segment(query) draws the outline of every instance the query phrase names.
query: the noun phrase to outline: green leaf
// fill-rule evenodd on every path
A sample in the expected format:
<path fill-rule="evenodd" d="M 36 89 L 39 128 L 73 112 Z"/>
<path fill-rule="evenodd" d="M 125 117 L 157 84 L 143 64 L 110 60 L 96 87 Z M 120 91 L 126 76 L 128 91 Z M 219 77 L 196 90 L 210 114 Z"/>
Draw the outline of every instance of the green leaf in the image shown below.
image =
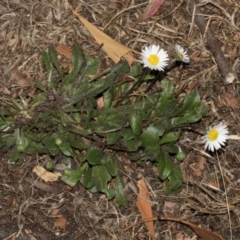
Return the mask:
<path fill-rule="evenodd" d="M 21 154 L 19 151 L 15 150 L 16 151 L 12 152 L 8 160 L 9 160 L 10 163 L 15 163 L 19 158 L 20 160 Z"/>
<path fill-rule="evenodd" d="M 134 134 L 139 135 L 141 134 L 142 130 L 142 120 L 143 122 L 142 117 L 143 113 L 139 111 L 134 111 L 134 112 L 130 114 L 129 119 L 129 123 Z"/>
<path fill-rule="evenodd" d="M 129 85 L 128 83 L 124 83 L 120 85 L 119 88 L 118 94 L 122 95 L 122 94 L 126 93 L 127 89 L 128 91 Z"/>
<path fill-rule="evenodd" d="M 31 107 L 34 108 L 40 105 L 46 101 L 46 94 L 44 93 L 38 93 L 40 94 L 36 95 L 31 103 Z"/>
<path fill-rule="evenodd" d="M 115 132 L 120 132 L 123 127 L 124 123 L 127 120 L 118 117 L 116 116 L 110 116 L 106 118 L 101 118 L 101 117 L 94 123 L 89 124 L 89 128 L 91 128 L 96 133 L 102 135 L 100 134 L 105 134 Z M 121 133 L 120 134 L 121 136 Z"/>
<path fill-rule="evenodd" d="M 98 191 L 96 187 L 97 186 L 93 186 L 93 187 L 87 190 L 91 193 L 97 193 Z"/>
<path fill-rule="evenodd" d="M 69 133 L 67 136 L 67 143 L 68 141 L 70 145 L 74 148 L 81 150 L 86 148 L 85 144 L 83 143 L 82 138 L 75 135 L 76 134 Z"/>
<path fill-rule="evenodd" d="M 139 139 L 133 139 L 131 140 L 125 140 L 124 142 L 125 144 L 128 149 L 128 150 L 133 151 L 134 151 L 138 150 L 141 145 L 142 145 L 142 141 Z"/>
<path fill-rule="evenodd" d="M 4 143 L 4 150 L 6 151 L 10 149 L 10 147 L 11 147 L 16 144 L 16 138 L 13 134 L 13 137 L 11 133 L 11 135 L 6 134 L 8 135 L 2 136 L 2 137 L 1 141 L 2 139 Z"/>
<path fill-rule="evenodd" d="M 91 56 L 87 56 L 86 58 L 87 62 L 87 65 L 90 66 L 87 70 L 86 75 L 96 75 L 97 72 L 102 61 L 102 58 L 101 57 L 95 58 Z"/>
<path fill-rule="evenodd" d="M 62 176 L 62 181 L 64 181 L 64 182 L 72 187 L 75 186 L 78 181 L 82 176 L 84 172 L 88 166 L 88 165 L 86 162 L 85 164 L 74 170 L 71 170 L 69 174 L 69 172 L 64 173 L 66 174 Z"/>
<path fill-rule="evenodd" d="M 155 75 L 153 74 L 146 74 L 143 79 L 145 81 L 153 80 L 155 77 Z"/>
<path fill-rule="evenodd" d="M 101 165 L 104 165 L 111 160 L 111 156 L 110 155 L 106 155 L 102 157 L 104 158 L 101 159 Z"/>
<path fill-rule="evenodd" d="M 116 94 L 115 90 L 115 86 L 114 88 L 113 86 L 109 88 L 103 93 L 104 107 L 107 108 L 111 107 L 111 106 Z"/>
<path fill-rule="evenodd" d="M 35 85 L 35 87 L 41 90 L 46 93 L 47 91 L 46 87 L 39 81 L 37 81 Z"/>
<path fill-rule="evenodd" d="M 182 186 L 182 180 L 174 177 L 175 176 L 170 176 L 169 179 L 169 181 L 164 184 L 164 191 L 166 194 L 177 193 L 180 191 L 180 187 Z"/>
<path fill-rule="evenodd" d="M 172 143 L 168 145 L 169 151 L 171 154 L 178 154 L 179 152 L 179 147 L 174 143 Z"/>
<path fill-rule="evenodd" d="M 37 153 L 40 154 L 49 153 L 49 152 L 48 148 L 44 146 L 40 143 L 34 142 L 35 141 L 30 141 L 28 146 L 27 147 L 24 151 L 26 154 L 33 155 Z"/>
<path fill-rule="evenodd" d="M 125 61 L 123 61 L 113 67 L 111 68 L 110 72 L 107 76 L 108 79 L 113 79 L 114 77 L 118 77 L 123 76 L 125 73 L 129 73 L 130 72 L 130 68 L 127 62 Z"/>
<path fill-rule="evenodd" d="M 180 138 L 180 132 L 171 132 L 164 134 L 160 140 L 159 143 L 160 145 L 176 141 Z"/>
<path fill-rule="evenodd" d="M 72 114 L 72 118 L 78 123 L 82 122 L 81 121 L 81 116 L 80 112 L 75 112 Z"/>
<path fill-rule="evenodd" d="M 49 74 L 52 70 L 51 63 L 50 61 L 50 57 L 49 54 L 45 51 L 43 51 L 42 54 L 42 59 L 46 68 Z"/>
<path fill-rule="evenodd" d="M 177 193 L 179 192 L 182 185 L 183 180 L 181 170 L 179 168 L 175 167 L 174 168 L 172 172 L 168 178 L 168 182 L 164 184 L 164 192 L 167 194 L 173 193 Z"/>
<path fill-rule="evenodd" d="M 105 120 L 104 118 L 105 122 L 104 124 L 106 124 L 106 122 L 109 127 L 110 128 L 114 129 L 117 128 L 121 128 L 124 124 L 126 121 L 126 119 L 122 117 L 120 117 L 116 114 L 112 114 L 112 115 L 107 116 Z"/>
<path fill-rule="evenodd" d="M 63 159 L 63 163 L 66 165 L 70 166 L 71 164 L 71 158 L 67 157 L 64 157 Z"/>
<path fill-rule="evenodd" d="M 7 126 L 7 121 L 2 119 L 1 117 L 0 120 L 0 131 L 4 130 Z"/>
<path fill-rule="evenodd" d="M 83 186 L 88 189 L 93 187 L 94 185 L 93 177 L 92 173 L 92 169 L 88 169 L 88 170 L 84 172 L 83 179 Z"/>
<path fill-rule="evenodd" d="M 0 150 L 5 144 L 5 142 L 0 142 Z"/>
<path fill-rule="evenodd" d="M 93 165 L 101 164 L 101 161 L 103 157 L 103 155 L 101 151 L 97 149 L 89 149 L 87 155 L 87 159 L 90 164 Z"/>
<path fill-rule="evenodd" d="M 119 140 L 121 137 L 121 131 L 114 131 L 116 132 L 111 132 L 106 134 L 107 144 L 108 145 L 113 145 L 119 142 Z"/>
<path fill-rule="evenodd" d="M 91 129 L 81 130 L 83 129 L 79 128 L 73 126 L 72 128 L 69 128 L 69 132 L 70 131 L 79 135 L 82 136 L 86 137 L 92 133 L 91 131 L 93 131 Z"/>
<path fill-rule="evenodd" d="M 58 72 L 61 77 L 62 79 L 63 77 L 63 72 L 60 65 L 58 61 L 57 54 L 54 48 L 52 47 L 50 47 L 48 51 L 50 56 L 51 61 L 56 68 Z"/>
<path fill-rule="evenodd" d="M 20 110 L 23 110 L 23 106 L 20 105 L 22 104 L 19 104 L 17 100 L 13 98 L 10 99 L 10 100 L 15 106 L 16 107 Z"/>
<path fill-rule="evenodd" d="M 67 141 L 63 141 L 61 145 L 58 146 L 62 153 L 66 156 L 74 156 L 74 153 L 70 145 Z"/>
<path fill-rule="evenodd" d="M 116 200 L 119 205 L 123 206 L 127 206 L 127 202 L 125 196 L 123 187 L 119 176 L 118 175 L 115 179 L 115 188 Z"/>
<path fill-rule="evenodd" d="M 97 165 L 92 168 L 92 175 L 94 182 L 95 185 L 98 191 L 105 193 L 107 195 L 108 199 L 112 199 L 114 197 L 115 193 L 109 189 L 108 188 L 108 183 L 112 178 L 108 171 L 107 170 L 105 166 L 103 166 Z"/>
<path fill-rule="evenodd" d="M 176 178 L 183 179 L 182 173 L 180 169 L 181 168 L 178 168 L 175 164 L 172 172 L 171 175 L 175 176 Z"/>
<path fill-rule="evenodd" d="M 107 162 L 105 165 L 105 166 L 107 170 L 110 174 L 112 177 L 116 177 L 118 174 L 118 167 L 117 163 L 113 162 Z"/>
<path fill-rule="evenodd" d="M 134 63 L 131 68 L 130 74 L 132 77 L 136 77 L 139 76 L 140 72 L 141 74 L 142 68 L 142 67 L 140 63 Z"/>
<path fill-rule="evenodd" d="M 186 112 L 191 112 L 193 109 L 195 112 L 196 107 L 199 107 L 201 105 L 200 96 L 197 92 L 194 91 L 192 92 L 185 97 L 187 98 L 185 98 L 182 106 L 174 111 L 174 116 L 178 116 L 179 117 Z"/>
<path fill-rule="evenodd" d="M 147 161 L 143 159 L 141 159 L 137 161 L 137 164 L 142 167 L 144 167 L 144 163 Z"/>
<path fill-rule="evenodd" d="M 80 163 L 81 161 L 81 163 L 86 161 L 86 157 L 81 153 L 80 154 L 77 152 L 75 152 L 76 158 Z"/>
<path fill-rule="evenodd" d="M 173 83 L 167 80 L 162 80 L 161 83 L 161 88 L 163 89 L 161 93 L 161 97 L 158 105 L 158 111 L 163 112 L 166 110 L 168 100 L 170 99 L 173 93 L 174 87 Z"/>
<path fill-rule="evenodd" d="M 145 153 L 150 157 L 154 159 L 156 159 L 158 157 L 160 150 L 160 146 L 157 144 L 153 145 L 151 145 L 150 147 L 150 145 L 145 148 Z"/>
<path fill-rule="evenodd" d="M 69 106 L 85 100 L 96 96 L 100 94 L 109 87 L 110 83 L 108 83 L 106 79 L 100 79 L 100 80 L 89 84 L 87 83 L 81 85 L 81 88 L 80 88 L 73 94 L 67 99 L 66 100 L 68 104 L 65 104 L 64 107 L 69 107 Z"/>
<path fill-rule="evenodd" d="M 46 137 L 43 141 L 43 143 L 47 148 L 50 154 L 50 155 L 55 156 L 59 154 L 59 148 L 56 144 L 55 142 L 55 138 L 50 136 L 48 137 Z"/>
<path fill-rule="evenodd" d="M 73 65 L 73 70 L 70 74 L 69 76 L 70 80 L 75 80 L 78 74 L 79 73 L 81 68 L 84 61 L 84 55 L 82 49 L 78 46 L 73 49 L 72 61 Z"/>
<path fill-rule="evenodd" d="M 174 119 L 173 123 L 172 121 L 172 126 L 175 126 L 187 123 L 193 123 L 198 121 L 201 120 L 205 113 L 206 108 L 205 107 L 204 105 L 199 105 L 199 107 L 195 109 L 191 109 L 191 111 L 184 114 L 184 116 L 180 118 L 176 119 Z"/>
<path fill-rule="evenodd" d="M 59 111 L 58 111 L 60 116 L 61 122 L 64 127 L 66 127 L 68 123 L 74 123 L 75 122 L 69 115 L 65 113 L 60 109 Z"/>
<path fill-rule="evenodd" d="M 116 81 L 122 77 L 124 73 L 129 73 L 129 67 L 127 63 L 123 61 L 111 68 L 108 72 L 104 78 L 101 78 L 97 80 L 99 81 L 84 82 L 81 86 L 73 95 L 68 98 L 70 99 L 66 99 L 69 103 L 64 106 L 67 107 L 71 104 L 77 103 L 84 100 L 89 99 L 92 97 L 96 97 L 97 95 L 101 94 Z"/>
<path fill-rule="evenodd" d="M 121 131 L 123 132 L 121 133 L 122 137 L 126 140 L 132 140 L 135 136 L 135 135 L 131 129 L 128 128 Z"/>
<path fill-rule="evenodd" d="M 160 152 L 159 159 L 157 160 L 157 164 L 156 164 L 159 171 L 159 175 L 160 179 L 164 181 L 165 180 L 166 180 L 171 173 L 173 169 L 173 165 L 167 154 L 166 154 L 162 152 Z"/>
<path fill-rule="evenodd" d="M 160 126 L 150 126 L 143 132 L 141 136 L 142 144 L 143 147 L 151 146 L 157 144 L 158 146 L 159 138 L 159 137 L 163 135 L 164 131 L 164 129 Z"/>

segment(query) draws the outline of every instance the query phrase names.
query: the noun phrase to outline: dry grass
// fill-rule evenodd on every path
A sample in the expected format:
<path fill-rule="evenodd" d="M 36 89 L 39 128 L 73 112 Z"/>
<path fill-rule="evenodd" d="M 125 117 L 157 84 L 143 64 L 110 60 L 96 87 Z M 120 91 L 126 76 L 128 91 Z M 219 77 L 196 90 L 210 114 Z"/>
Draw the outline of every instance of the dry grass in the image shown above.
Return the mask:
<path fill-rule="evenodd" d="M 8 154 L 2 156 L 0 164 L 0 225 L 5 227 L 0 229 L 0 239 L 29 239 L 33 236 L 37 239 L 149 239 L 144 225 L 137 226 L 125 233 L 124 228 L 141 219 L 135 205 L 137 190 L 136 180 L 143 174 L 151 188 L 151 196 L 153 200 L 153 210 L 155 217 L 160 215 L 178 217 L 221 234 L 224 239 L 239 239 L 240 176 L 239 143 L 235 141 L 229 141 L 228 146 L 217 155 L 208 156 L 204 152 L 196 134 L 185 132 L 180 143 L 187 154 L 187 159 L 180 166 L 184 172 L 185 182 L 182 192 L 175 196 L 165 196 L 160 182 L 152 166 L 147 164 L 143 170 L 127 160 L 123 168 L 126 195 L 129 205 L 126 209 L 120 207 L 113 201 L 109 202 L 100 194 L 91 195 L 80 186 L 69 190 L 62 182 L 55 186 L 58 190 L 58 194 L 48 194 L 31 186 L 23 178 L 27 176 L 36 179 L 31 170 L 37 161 L 43 165 L 44 159 L 30 157 L 20 164 L 12 166 L 7 164 Z M 203 132 L 209 125 L 223 121 L 227 123 L 232 134 L 239 134 L 240 110 L 229 102 L 229 94 L 226 100 L 226 92 L 231 94 L 232 99 L 239 101 L 239 86 L 237 81 L 228 86 L 224 85 L 218 65 L 206 43 L 207 39 L 207 31 L 201 33 L 194 21 L 196 10 L 191 1 L 183 0 L 166 1 L 155 16 L 132 27 L 145 11 L 147 3 L 139 0 L 118 0 L 101 1 L 91 0 L 69 1 L 65 0 L 19 1 L 2 0 L 0 4 L 0 68 L 1 108 L 10 107 L 9 97 L 17 95 L 30 96 L 35 90 L 34 86 L 22 88 L 17 85 L 15 76 L 18 72 L 31 75 L 35 81 L 46 81 L 46 72 L 41 61 L 41 51 L 62 42 L 68 46 L 80 45 L 86 54 L 96 56 L 105 56 L 89 33 L 71 13 L 68 7 L 69 3 L 84 17 L 118 41 L 140 52 L 144 45 L 155 43 L 160 45 L 174 57 L 174 47 L 177 43 L 187 48 L 191 58 L 191 64 L 183 69 L 175 68 L 166 77 L 175 83 L 177 93 L 185 94 L 195 89 L 199 92 L 208 108 L 207 117 L 201 122 L 191 127 Z M 214 36 L 221 42 L 221 49 L 228 64 L 233 68 L 236 79 L 240 76 L 239 52 L 240 46 L 240 1 L 206 1 L 200 3 L 202 15 L 207 21 L 207 30 L 210 25 Z M 155 222 L 156 239 L 188 239 L 195 239 L 192 231 L 183 225 L 171 222 Z M 54 228 L 54 219 L 61 215 L 67 219 L 67 229 Z M 51 215 L 51 209 L 61 209 L 57 216 Z M 179 238 L 179 232 L 184 232 L 186 238 Z M 107 58 L 107 65 L 114 64 Z M 217 187 L 213 188 L 211 183 L 217 183 Z M 169 202 L 174 203 L 170 208 Z"/>

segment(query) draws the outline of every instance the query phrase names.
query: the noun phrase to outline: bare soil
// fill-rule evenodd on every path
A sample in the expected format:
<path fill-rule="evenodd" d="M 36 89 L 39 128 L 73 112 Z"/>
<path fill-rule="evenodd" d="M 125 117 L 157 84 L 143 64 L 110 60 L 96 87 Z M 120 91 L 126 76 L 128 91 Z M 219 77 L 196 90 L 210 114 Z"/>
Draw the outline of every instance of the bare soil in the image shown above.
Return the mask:
<path fill-rule="evenodd" d="M 91 194 L 79 184 L 72 189 L 60 181 L 46 185 L 54 188 L 55 192 L 48 192 L 41 182 L 32 171 L 33 167 L 38 164 L 44 166 L 47 156 L 30 156 L 22 162 L 12 165 L 8 163 L 8 153 L 1 153 L 0 168 L 0 239 L 37 240 L 72 239 L 117 239 L 121 240 L 138 239 L 150 239 L 149 234 L 144 224 L 138 224 L 126 232 L 125 227 L 142 220 L 135 204 L 138 190 L 136 181 L 144 176 L 148 184 L 152 201 L 153 215 L 157 217 L 165 216 L 179 218 L 211 230 L 226 239 L 239 240 L 240 236 L 240 180 L 240 147 L 238 140 L 229 140 L 226 147 L 213 154 L 206 153 L 197 133 L 204 133 L 209 126 L 223 122 L 227 124 L 231 134 L 236 135 L 240 133 L 239 87 L 238 80 L 240 76 L 240 9 L 240 1 L 208 1 L 211 3 L 199 3 L 202 17 L 207 21 L 207 29 L 202 33 L 194 20 L 197 1 L 178 0 L 166 1 L 153 17 L 139 23 L 133 28 L 134 23 L 146 12 L 148 1 L 132 0 L 76 0 L 43 0 L 39 1 L 29 0 L 1 0 L 0 6 L 0 89 L 1 108 L 9 107 L 9 98 L 20 94 L 31 94 L 34 90 L 34 85 L 25 87 L 16 84 L 16 74 L 24 74 L 32 76 L 35 81 L 46 81 L 46 72 L 41 59 L 41 52 L 49 47 L 63 43 L 70 47 L 80 44 L 86 55 L 105 56 L 104 53 L 87 30 L 69 10 L 69 3 L 80 14 L 117 41 L 140 52 L 143 46 L 154 43 L 161 45 L 173 58 L 175 44 L 179 44 L 188 50 L 191 60 L 191 64 L 171 70 L 166 77 L 175 84 L 176 92 L 184 95 L 194 90 L 198 90 L 204 104 L 208 107 L 207 113 L 202 122 L 190 126 L 195 132 L 184 131 L 180 143 L 187 157 L 180 165 L 184 175 L 184 184 L 179 194 L 166 196 L 163 191 L 163 186 L 153 166 L 148 163 L 142 168 L 126 159 L 122 160 L 124 173 L 123 180 L 128 204 L 126 208 L 118 206 L 115 200 L 109 201 L 101 194 Z M 183 224 L 167 221 L 155 221 L 155 239 L 199 239 L 193 231 Z M 224 84 L 225 76 L 221 69 L 229 67 L 234 74 L 236 80 L 230 84 Z M 218 51 L 208 44 L 208 28 L 220 46 Z M 215 57 L 214 52 L 223 52 L 225 62 L 219 63 Z M 114 64 L 106 56 L 108 65 Z"/>

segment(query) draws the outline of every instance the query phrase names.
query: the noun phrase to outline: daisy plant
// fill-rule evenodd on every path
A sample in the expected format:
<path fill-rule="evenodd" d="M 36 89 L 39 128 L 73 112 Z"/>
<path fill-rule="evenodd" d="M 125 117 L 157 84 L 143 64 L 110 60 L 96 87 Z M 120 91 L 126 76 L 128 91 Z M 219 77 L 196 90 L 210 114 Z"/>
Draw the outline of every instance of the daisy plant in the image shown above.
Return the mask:
<path fill-rule="evenodd" d="M 205 144 L 205 149 L 207 149 L 213 152 L 214 151 L 219 149 L 223 146 L 224 146 L 226 141 L 228 138 L 228 131 L 227 126 L 221 123 L 213 127 L 210 127 L 210 128 L 205 136 L 203 136 L 203 141 Z"/>
<path fill-rule="evenodd" d="M 180 192 L 183 181 L 183 176 L 178 161 L 184 161 L 185 155 L 177 144 L 181 137 L 182 126 L 200 121 L 204 115 L 205 108 L 197 91 L 192 91 L 183 98 L 175 94 L 174 83 L 166 79 L 162 71 L 170 71 L 168 53 L 157 45 L 152 45 L 144 48 L 141 54 L 141 63 L 136 62 L 130 67 L 125 60 L 98 73 L 105 59 L 85 55 L 81 47 L 77 46 L 72 49 L 72 57 L 71 62 L 74 69 L 70 72 L 60 64 L 57 53 L 53 47 L 42 53 L 43 62 L 46 68 L 48 75 L 44 81 L 35 82 L 37 90 L 31 99 L 22 97 L 11 99 L 11 108 L 0 109 L 0 150 L 8 153 L 8 159 L 11 164 L 23 161 L 27 156 L 32 155 L 34 160 L 36 155 L 49 155 L 49 161 L 46 165 L 47 170 L 61 171 L 61 180 L 72 187 L 79 183 L 92 193 L 99 192 L 105 194 L 108 199 L 116 198 L 117 202 L 122 205 L 127 205 L 118 167 L 119 161 L 123 155 L 129 160 L 137 162 L 139 166 L 144 166 L 148 160 L 158 168 L 159 179 L 164 182 L 163 190 L 167 194 Z M 226 142 L 228 131 L 224 125 L 218 125 L 209 131 L 205 138 L 206 146 L 211 150 L 217 149 Z M 188 57 L 183 49 L 179 47 L 178 52 L 183 52 L 182 61 L 188 61 Z M 146 91 L 158 81 L 157 85 L 158 91 Z M 140 94 L 140 84 L 147 90 Z M 56 164 L 61 164 L 61 170 L 55 169 Z M 153 78 L 145 78 L 152 74 Z M 149 68 L 143 70 L 143 66 Z M 150 70 L 156 70 L 149 74 Z M 90 76 L 95 76 L 93 80 Z M 130 93 L 134 92 L 134 96 Z"/>
<path fill-rule="evenodd" d="M 165 50 L 161 49 L 160 46 L 154 44 L 150 46 L 149 47 L 145 46 L 141 53 L 141 60 L 144 66 L 145 67 L 149 68 L 152 70 L 154 70 L 163 71 L 164 69 L 168 64 L 169 59 L 168 54 Z"/>
<path fill-rule="evenodd" d="M 190 61 L 190 59 L 187 53 L 184 49 L 184 48 L 177 44 L 175 46 L 176 55 L 176 59 L 177 61 L 181 61 L 185 63 L 189 63 Z"/>

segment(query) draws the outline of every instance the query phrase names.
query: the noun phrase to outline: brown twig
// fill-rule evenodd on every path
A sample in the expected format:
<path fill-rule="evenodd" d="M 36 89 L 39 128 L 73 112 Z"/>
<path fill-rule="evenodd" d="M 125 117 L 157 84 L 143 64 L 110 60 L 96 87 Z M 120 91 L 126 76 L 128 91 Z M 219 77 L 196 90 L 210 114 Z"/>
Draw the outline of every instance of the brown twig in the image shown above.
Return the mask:
<path fill-rule="evenodd" d="M 224 80 L 224 84 L 228 84 L 232 83 L 235 79 L 235 77 L 226 58 L 221 50 L 221 46 L 220 43 L 216 37 L 215 38 L 214 32 L 210 24 L 208 25 L 207 20 L 203 17 L 201 12 L 200 7 L 196 6 L 195 13 L 194 20 L 199 29 L 200 29 L 201 33 L 206 35 L 206 44 L 210 50 L 212 54 Z M 193 0 L 195 1 L 189 1 L 193 8 L 195 3 L 195 5 L 196 5 L 200 2 L 197 0 Z"/>
<path fill-rule="evenodd" d="M 32 178 L 28 177 L 27 176 L 24 180 L 29 183 L 36 188 L 49 193 L 56 193 L 56 189 L 53 187 L 43 182 L 34 180 Z"/>

